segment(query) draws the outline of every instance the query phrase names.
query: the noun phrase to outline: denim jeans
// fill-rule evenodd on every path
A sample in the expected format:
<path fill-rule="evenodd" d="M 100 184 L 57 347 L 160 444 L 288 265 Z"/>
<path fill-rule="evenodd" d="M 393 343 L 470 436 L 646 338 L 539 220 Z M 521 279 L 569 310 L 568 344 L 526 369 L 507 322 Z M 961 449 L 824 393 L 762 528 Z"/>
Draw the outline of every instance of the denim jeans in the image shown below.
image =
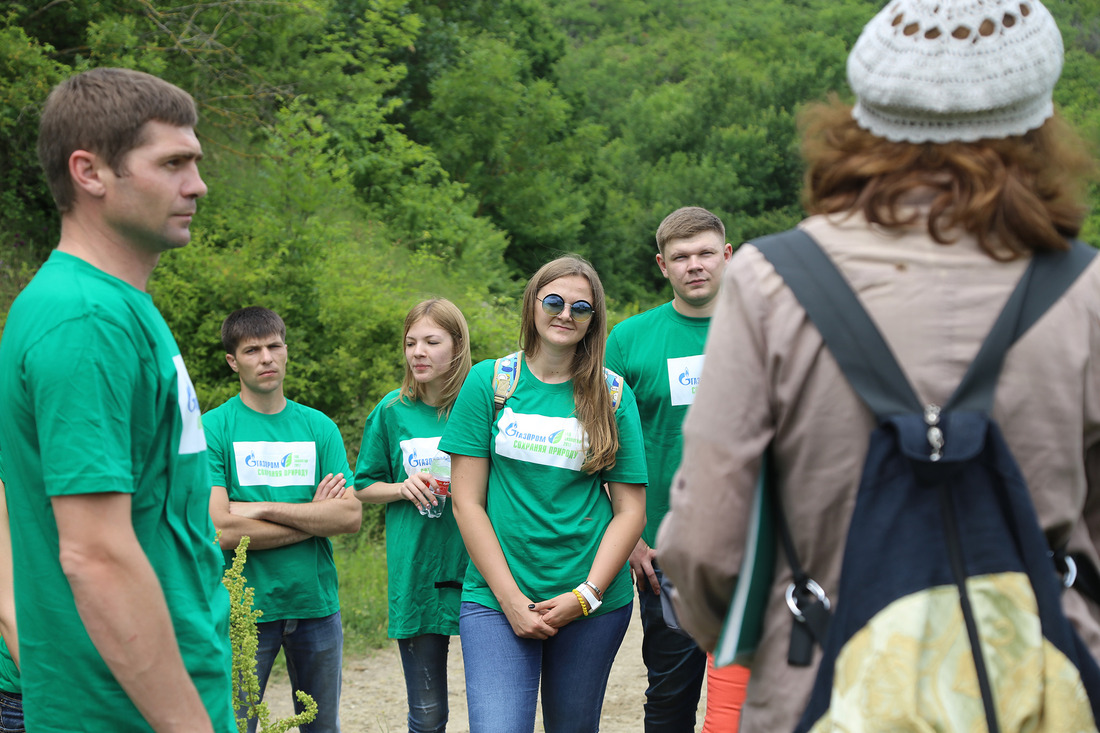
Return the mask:
<path fill-rule="evenodd" d="M 581 618 L 559 629 L 556 635 L 546 640 L 525 639 L 516 636 L 504 614 L 476 603 L 462 602 L 460 614 L 460 633 L 465 669 L 470 728 L 471 733 L 530 733 L 534 730 L 538 692 L 541 677 L 543 722 L 546 733 L 593 733 L 598 730 L 604 695 L 612 663 L 624 637 L 632 612 L 632 604 L 590 619 Z"/>
<path fill-rule="evenodd" d="M 300 733 L 339 733 L 339 707 L 342 676 L 342 657 L 343 637 L 340 612 L 325 617 L 306 619 L 292 619 L 258 623 L 257 673 L 262 697 L 274 662 L 280 649 L 284 651 L 289 679 L 293 690 L 301 690 L 312 696 L 319 708 L 314 722 L 300 727 Z M 255 733 L 257 721 L 253 718 L 248 725 L 248 733 Z M 294 699 L 295 712 L 300 712 L 302 706 Z"/>
<path fill-rule="evenodd" d="M 649 686 L 646 691 L 644 723 L 646 733 L 693 733 L 702 684 L 706 673 L 706 654 L 690 637 L 680 632 L 669 629 L 665 621 L 659 596 L 647 588 L 639 591 L 639 605 L 643 631 L 642 656 L 647 669 Z M 654 562 L 654 567 L 659 579 L 664 576 Z"/>
<path fill-rule="evenodd" d="M 23 710 L 21 695 L 8 692 L 0 691 L 0 733 L 25 733 Z"/>
<path fill-rule="evenodd" d="M 403 668 L 409 706 L 408 721 L 408 733 L 441 733 L 447 729 L 448 713 L 447 661 L 450 637 L 438 634 L 426 634 L 397 641 Z"/>

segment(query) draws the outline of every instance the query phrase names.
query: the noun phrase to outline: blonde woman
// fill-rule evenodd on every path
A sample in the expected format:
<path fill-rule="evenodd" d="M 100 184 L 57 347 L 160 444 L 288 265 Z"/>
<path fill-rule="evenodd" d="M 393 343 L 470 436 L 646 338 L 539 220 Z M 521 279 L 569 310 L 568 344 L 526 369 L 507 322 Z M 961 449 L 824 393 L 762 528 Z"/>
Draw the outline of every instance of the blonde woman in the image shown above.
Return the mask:
<path fill-rule="evenodd" d="M 449 414 L 471 364 L 468 328 L 461 311 L 450 301 L 437 298 L 421 302 L 410 310 L 404 322 L 405 376 L 401 387 L 384 396 L 368 417 L 355 471 L 356 496 L 364 503 L 386 503 L 386 540 L 389 593 L 389 636 L 398 641 L 409 702 L 408 726 L 410 733 L 432 733 L 445 730 L 448 717 L 446 673 L 450 636 L 457 633 L 460 587 L 469 560 L 452 513 L 445 503 L 438 519 L 423 516 L 429 504 L 439 505 L 429 486 L 428 466 L 434 456 L 441 456 L 437 448 Z"/>
<path fill-rule="evenodd" d="M 646 468 L 638 411 L 632 392 L 625 386 L 616 407 L 603 366 L 606 314 L 602 284 L 590 263 L 570 255 L 545 264 L 528 283 L 523 297 L 521 343 L 515 388 L 499 410 L 494 403 L 497 365 L 490 359 L 475 366 L 461 391 L 439 447 L 452 454 L 452 486 L 455 516 L 473 563 L 464 582 L 460 620 L 471 732 L 507 733 L 533 730 L 540 680 L 545 731 L 596 732 L 610 668 L 629 621 L 634 596 L 626 561 L 644 526 Z"/>

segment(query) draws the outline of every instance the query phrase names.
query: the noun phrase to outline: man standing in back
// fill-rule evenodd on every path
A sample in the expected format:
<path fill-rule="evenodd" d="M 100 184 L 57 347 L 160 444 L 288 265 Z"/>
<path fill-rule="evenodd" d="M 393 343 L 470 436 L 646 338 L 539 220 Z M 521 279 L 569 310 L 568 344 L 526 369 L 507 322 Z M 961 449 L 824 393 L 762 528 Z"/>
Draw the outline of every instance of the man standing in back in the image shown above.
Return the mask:
<path fill-rule="evenodd" d="M 239 377 L 241 394 L 207 413 L 203 418 L 209 440 L 212 483 L 209 508 L 228 562 L 243 535 L 250 537 L 244 574 L 255 591 L 254 607 L 263 612 L 258 624 L 257 672 L 261 697 L 278 651 L 283 648 L 292 687 L 310 694 L 319 707 L 314 722 L 301 726 L 302 733 L 338 733 L 343 639 L 339 606 L 337 577 L 330 535 L 358 532 L 362 517 L 361 504 L 345 486 L 345 476 L 350 475 L 344 444 L 336 424 L 320 412 L 284 398 L 283 388 L 287 359 L 286 328 L 280 316 L 265 307 L 247 307 L 234 312 L 224 321 L 221 333 L 228 364 Z M 248 731 L 255 731 L 256 719 L 251 719 Z"/>
<path fill-rule="evenodd" d="M 672 287 L 674 300 L 625 320 L 614 328 L 608 339 L 606 367 L 623 376 L 636 395 L 641 416 L 649 475 L 646 496 L 647 524 L 629 561 L 639 590 L 639 607 L 643 630 L 643 658 L 647 668 L 649 685 L 646 692 L 645 729 L 649 733 L 691 733 L 695 730 L 696 712 L 707 667 L 706 654 L 683 632 L 669 627 L 663 612 L 660 593 L 661 572 L 655 560 L 656 532 L 669 507 L 669 485 L 681 459 L 681 424 L 693 400 L 702 368 L 704 348 L 711 316 L 725 266 L 732 255 L 732 246 L 726 242 L 724 225 L 718 217 L 701 207 L 682 207 L 667 216 L 656 231 L 657 265 Z"/>
<path fill-rule="evenodd" d="M 123 69 L 99 68 L 69 78 L 51 92 L 41 116 L 38 154 L 62 218 L 59 245 L 10 309 L 0 350 L 0 436 L 7 470 L 22 687 L 27 729 L 43 733 L 82 731 L 164 731 L 228 733 L 235 729 L 231 704 L 227 593 L 220 583 L 222 565 L 208 512 L 209 482 L 205 441 L 195 392 L 174 338 L 144 288 L 162 252 L 187 245 L 197 202 L 207 191 L 196 166 L 203 154 L 193 129 L 198 117 L 190 95 L 154 76 Z"/>

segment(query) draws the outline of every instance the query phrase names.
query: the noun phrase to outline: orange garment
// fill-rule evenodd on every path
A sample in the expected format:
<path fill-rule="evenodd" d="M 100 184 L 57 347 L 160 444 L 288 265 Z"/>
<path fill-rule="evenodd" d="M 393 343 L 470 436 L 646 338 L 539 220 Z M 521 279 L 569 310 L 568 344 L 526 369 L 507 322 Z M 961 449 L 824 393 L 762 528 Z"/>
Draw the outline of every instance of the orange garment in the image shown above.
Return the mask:
<path fill-rule="evenodd" d="M 745 698 L 750 672 L 747 667 L 732 665 L 716 669 L 714 655 L 707 653 L 706 709 L 702 733 L 735 733 L 738 729 L 741 709 Z"/>

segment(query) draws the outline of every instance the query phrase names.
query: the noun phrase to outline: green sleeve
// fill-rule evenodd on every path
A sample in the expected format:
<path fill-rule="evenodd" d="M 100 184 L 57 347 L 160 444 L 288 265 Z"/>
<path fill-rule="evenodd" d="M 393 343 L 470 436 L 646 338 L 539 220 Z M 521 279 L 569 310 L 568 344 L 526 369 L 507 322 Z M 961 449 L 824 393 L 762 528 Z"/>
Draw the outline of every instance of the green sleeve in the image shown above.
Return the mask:
<path fill-rule="evenodd" d="M 129 334 L 108 320 L 90 315 L 62 323 L 36 343 L 27 353 L 24 362 L 27 385 L 37 416 L 37 437 L 41 455 L 50 457 L 42 466 L 46 495 L 51 496 L 104 492 L 115 493 L 135 493 L 130 420 L 135 395 L 141 382 L 140 370 L 156 368 L 141 361 Z"/>
<path fill-rule="evenodd" d="M 610 334 L 606 343 L 605 352 L 605 367 L 626 379 L 627 377 L 625 360 L 622 353 L 620 333 L 623 333 L 619 325 Z"/>
<path fill-rule="evenodd" d="M 624 389 L 622 402 L 616 412 L 616 419 L 619 435 L 619 448 L 617 453 L 615 466 L 603 472 L 602 479 L 615 482 L 648 484 L 648 476 L 645 449 L 637 402 L 628 384 Z"/>
<path fill-rule="evenodd" d="M 343 474 L 346 480 L 352 476 L 343 439 L 338 427 L 329 417 L 323 416 L 323 432 L 320 444 L 322 460 L 320 474 L 317 478 L 319 483 L 327 474 Z"/>
<path fill-rule="evenodd" d="M 225 406 L 209 411 L 203 415 L 203 423 L 207 446 L 207 454 L 212 486 L 220 486 L 228 489 L 232 488 L 231 475 L 225 454 L 225 431 L 223 427 L 225 410 Z"/>
<path fill-rule="evenodd" d="M 362 489 L 376 482 L 396 483 L 398 479 L 393 476 L 393 468 L 386 424 L 388 413 L 387 405 L 396 396 L 392 391 L 378 403 L 367 417 L 357 461 L 354 479 L 355 489 Z"/>
<path fill-rule="evenodd" d="M 492 448 L 492 424 L 494 411 L 492 381 L 495 360 L 486 360 L 474 366 L 468 375 L 453 407 L 439 444 L 439 450 L 447 453 L 485 458 L 490 456 Z"/>

